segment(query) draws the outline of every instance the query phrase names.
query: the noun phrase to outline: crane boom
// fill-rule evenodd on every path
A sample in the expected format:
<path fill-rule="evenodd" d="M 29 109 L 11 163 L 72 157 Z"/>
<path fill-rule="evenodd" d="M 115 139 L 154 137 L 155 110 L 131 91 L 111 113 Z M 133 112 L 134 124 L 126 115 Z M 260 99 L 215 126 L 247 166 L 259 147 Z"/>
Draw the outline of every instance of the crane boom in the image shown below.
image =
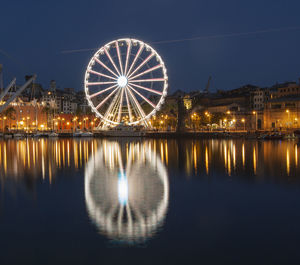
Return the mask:
<path fill-rule="evenodd" d="M 0 108 L 0 113 L 17 97 L 21 94 L 23 90 L 27 87 L 36 79 L 36 75 L 33 75 L 24 85 L 17 90 L 15 94 L 6 101 L 5 104 L 1 105 Z"/>
<path fill-rule="evenodd" d="M 14 78 L 6 88 L 3 92 L 2 90 L 0 96 L 0 101 L 2 101 L 2 100 L 8 92 L 11 87 L 16 83 L 16 78 Z"/>

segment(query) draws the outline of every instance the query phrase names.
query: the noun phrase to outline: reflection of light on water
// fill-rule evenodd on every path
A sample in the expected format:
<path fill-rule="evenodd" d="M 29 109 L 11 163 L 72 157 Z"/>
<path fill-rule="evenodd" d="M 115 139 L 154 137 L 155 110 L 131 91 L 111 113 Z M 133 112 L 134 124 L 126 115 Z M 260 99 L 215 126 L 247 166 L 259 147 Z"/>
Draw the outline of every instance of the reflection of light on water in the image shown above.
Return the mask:
<path fill-rule="evenodd" d="M 166 160 L 166 165 L 168 165 L 168 145 L 166 140 L 165 145 L 165 152 L 166 156 L 165 154 L 166 159 L 165 162 Z"/>
<path fill-rule="evenodd" d="M 76 140 L 70 139 L 50 139 L 46 140 L 44 139 L 28 138 L 26 139 L 0 139 L 0 181 L 2 181 L 9 178 L 18 181 L 27 178 L 32 178 L 33 180 L 49 178 L 49 183 L 52 183 L 58 169 L 69 167 L 78 167 L 78 150 L 74 147 L 77 147 Z M 87 159 L 90 156 L 89 151 L 91 140 L 81 140 L 85 142 Z M 32 180 L 29 185 L 35 185 Z"/>
<path fill-rule="evenodd" d="M 121 174 L 119 174 L 118 185 L 118 193 L 119 203 L 122 205 L 126 205 L 128 201 L 128 184 L 127 177 L 125 175 Z"/>
<path fill-rule="evenodd" d="M 295 166 L 297 169 L 298 163 L 298 155 L 297 150 L 297 146 L 296 144 L 294 148 L 295 150 Z"/>
<path fill-rule="evenodd" d="M 4 171 L 5 175 L 7 171 L 7 161 L 6 146 L 6 142 L 4 145 Z"/>
<path fill-rule="evenodd" d="M 152 145 L 144 144 L 130 143 L 128 148 L 116 142 L 111 142 L 105 141 L 102 146 L 95 152 L 95 156 L 91 158 L 86 166 L 85 173 L 85 197 L 88 213 L 91 219 L 96 225 L 101 233 L 114 240 L 129 242 L 140 242 L 152 237 L 163 223 L 167 211 L 168 205 L 169 187 L 167 173 L 165 168 L 160 158 L 154 154 Z"/>
<path fill-rule="evenodd" d="M 235 171 L 236 165 L 236 148 L 234 143 L 233 148 L 233 167 Z"/>
<path fill-rule="evenodd" d="M 161 160 L 164 161 L 164 152 L 163 143 L 161 143 L 161 151 L 160 149 L 161 155 Z"/>
<path fill-rule="evenodd" d="M 224 145 L 224 159 L 225 169 L 227 169 L 227 147 L 228 146 Z"/>
<path fill-rule="evenodd" d="M 197 173 L 197 153 L 196 146 L 195 144 L 193 149 L 194 157 L 194 162 L 193 160 L 194 164 L 195 173 Z"/>
<path fill-rule="evenodd" d="M 228 175 L 231 176 L 231 158 L 229 150 L 228 150 L 227 154 L 228 154 L 227 162 L 228 166 Z"/>
<path fill-rule="evenodd" d="M 254 174 L 256 175 L 257 166 L 256 157 L 256 150 L 254 146 L 253 151 L 253 166 Z"/>
<path fill-rule="evenodd" d="M 291 174 L 290 173 L 290 158 L 289 151 L 287 148 L 286 155 L 286 165 L 287 175 Z"/>
<path fill-rule="evenodd" d="M 209 160 L 208 155 L 208 150 L 206 145 L 205 150 L 205 159 L 206 173 L 207 175 L 209 172 L 209 163 L 208 158 Z"/>
<path fill-rule="evenodd" d="M 242 147 L 242 162 L 244 168 L 245 165 L 245 147 L 243 142 Z"/>

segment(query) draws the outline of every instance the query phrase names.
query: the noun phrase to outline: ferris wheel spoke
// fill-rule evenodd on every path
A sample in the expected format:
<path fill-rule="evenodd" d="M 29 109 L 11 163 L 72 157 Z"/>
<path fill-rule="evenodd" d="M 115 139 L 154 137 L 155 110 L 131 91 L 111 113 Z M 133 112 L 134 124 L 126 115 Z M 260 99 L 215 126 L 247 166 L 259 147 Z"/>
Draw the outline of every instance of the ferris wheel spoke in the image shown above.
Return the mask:
<path fill-rule="evenodd" d="M 124 73 L 126 76 L 127 70 L 129 59 L 131 48 L 131 41 L 128 41 L 127 44 L 128 45 L 127 50 L 126 59 Z"/>
<path fill-rule="evenodd" d="M 118 85 L 115 85 L 111 86 L 105 89 L 90 95 L 89 96 L 90 99 L 103 93 L 111 89 L 116 87 Z"/>
<path fill-rule="evenodd" d="M 147 79 L 133 80 L 129 81 L 132 83 L 147 82 L 159 82 L 166 81 L 166 78 L 153 78 L 151 79 Z"/>
<path fill-rule="evenodd" d="M 120 90 L 118 94 L 117 100 L 116 101 L 113 107 L 111 114 L 111 120 L 115 121 L 115 119 L 118 113 L 120 101 L 121 93 L 122 93 L 121 91 L 123 90 Z"/>
<path fill-rule="evenodd" d="M 163 95 L 163 93 L 159 91 L 149 88 L 135 84 L 134 84 L 130 82 L 129 83 L 130 85 L 138 88 L 143 89 L 150 92 L 160 95 Z"/>
<path fill-rule="evenodd" d="M 120 122 L 121 118 L 122 110 L 123 106 L 123 102 L 124 88 L 122 88 L 121 92 L 121 96 L 120 101 L 118 115 L 117 122 Z"/>
<path fill-rule="evenodd" d="M 114 93 L 118 90 L 118 87 L 116 88 L 103 100 L 96 106 L 96 109 L 100 108 Z"/>
<path fill-rule="evenodd" d="M 143 99 L 154 108 L 156 108 L 156 105 L 149 100 L 144 96 L 132 87 L 129 85 L 127 86 L 132 90 Z"/>
<path fill-rule="evenodd" d="M 156 54 L 152 53 L 137 67 L 133 72 L 132 71 L 128 77 L 129 78 L 135 73 L 143 66 Z"/>
<path fill-rule="evenodd" d="M 130 105 L 128 97 L 127 89 L 125 87 L 125 94 L 127 105 L 129 115 L 129 119 L 131 123 L 132 121 L 132 114 Z"/>
<path fill-rule="evenodd" d="M 118 69 L 110 55 L 108 50 L 104 47 L 104 51 L 107 56 L 112 64 L 119 75 L 121 75 Z"/>
<path fill-rule="evenodd" d="M 89 82 L 85 84 L 88 86 L 102 85 L 111 84 L 115 84 L 117 83 L 113 81 L 109 81 L 107 82 Z"/>
<path fill-rule="evenodd" d="M 118 75 L 107 66 L 105 65 L 107 64 L 105 64 L 96 57 L 94 57 L 95 61 L 111 73 L 118 78 Z"/>
<path fill-rule="evenodd" d="M 138 112 L 143 119 L 146 117 L 146 116 L 141 106 L 136 98 L 127 85 L 126 89 L 127 87 L 129 94 L 132 98 L 135 104 L 138 111 Z"/>
<path fill-rule="evenodd" d="M 119 47 L 118 41 L 115 42 L 116 45 L 117 53 L 119 61 L 119 63 L 122 75 L 123 75 L 123 69 L 122 60 Z"/>
<path fill-rule="evenodd" d="M 113 113 L 112 111 L 116 103 L 119 96 L 120 89 L 117 94 L 114 97 L 112 101 L 104 115 L 104 119 L 107 120 L 111 119 L 110 118 L 109 116 L 114 114 Z"/>
<path fill-rule="evenodd" d="M 88 70 L 88 72 L 96 75 L 105 77 L 109 79 L 116 80 L 118 79 L 111 76 L 105 74 L 92 70 Z"/>
<path fill-rule="evenodd" d="M 148 69 L 143 72 L 129 78 L 129 80 L 131 80 L 143 75 L 153 71 L 162 67 L 162 65 L 160 64 L 158 65 L 157 65 L 153 67 Z"/>
<path fill-rule="evenodd" d="M 144 44 L 142 45 L 141 45 L 132 63 L 127 73 L 127 76 L 131 74 L 130 73 L 136 62 L 138 58 L 142 52 L 144 48 Z"/>

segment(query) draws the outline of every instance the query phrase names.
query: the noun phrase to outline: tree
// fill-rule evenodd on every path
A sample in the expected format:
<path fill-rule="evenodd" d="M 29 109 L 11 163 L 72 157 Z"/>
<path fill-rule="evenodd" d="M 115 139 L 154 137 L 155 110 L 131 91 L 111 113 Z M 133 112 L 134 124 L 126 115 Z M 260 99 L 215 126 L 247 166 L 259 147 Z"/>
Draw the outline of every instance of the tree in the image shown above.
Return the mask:
<path fill-rule="evenodd" d="M 47 127 L 49 127 L 49 119 L 51 118 L 49 118 L 51 111 L 50 107 L 46 106 L 44 108 L 43 106 L 42 113 L 45 113 L 47 116 L 47 124 L 48 122 Z"/>
<path fill-rule="evenodd" d="M 16 110 L 11 106 L 7 108 L 3 113 L 4 117 L 5 115 L 9 121 L 9 130 L 11 127 L 11 120 L 14 120 L 15 119 L 15 115 L 14 115 L 16 112 Z"/>

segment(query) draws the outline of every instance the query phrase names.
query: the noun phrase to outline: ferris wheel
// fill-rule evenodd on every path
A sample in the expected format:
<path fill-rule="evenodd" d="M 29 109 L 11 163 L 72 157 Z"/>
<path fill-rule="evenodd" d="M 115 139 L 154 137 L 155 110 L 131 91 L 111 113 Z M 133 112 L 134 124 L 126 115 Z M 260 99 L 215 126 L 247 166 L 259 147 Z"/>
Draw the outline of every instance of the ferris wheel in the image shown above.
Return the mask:
<path fill-rule="evenodd" d="M 120 124 L 149 126 L 147 120 L 159 110 L 167 94 L 168 82 L 167 70 L 163 61 L 159 54 L 150 46 L 139 40 L 126 38 L 112 41 L 100 48 L 92 57 L 87 67 L 85 75 L 84 84 L 86 96 L 88 103 L 92 109 L 101 120 L 100 126 L 103 128 L 112 127 Z"/>

